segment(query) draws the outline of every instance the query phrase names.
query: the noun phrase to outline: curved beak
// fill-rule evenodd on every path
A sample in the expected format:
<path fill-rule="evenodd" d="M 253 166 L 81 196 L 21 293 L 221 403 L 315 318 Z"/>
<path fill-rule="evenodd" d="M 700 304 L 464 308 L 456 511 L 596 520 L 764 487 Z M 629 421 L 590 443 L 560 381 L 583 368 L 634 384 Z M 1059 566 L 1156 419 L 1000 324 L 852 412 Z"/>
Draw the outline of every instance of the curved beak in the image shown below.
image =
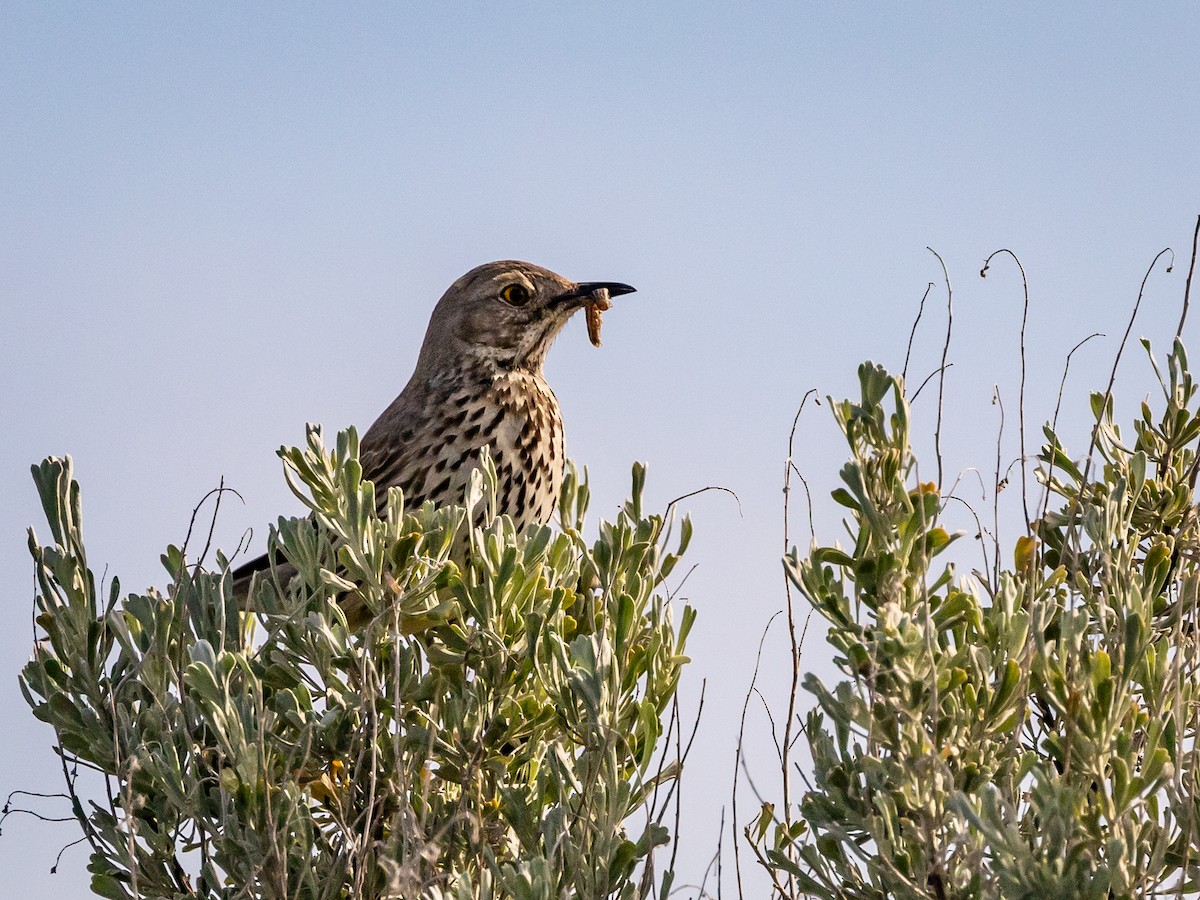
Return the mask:
<path fill-rule="evenodd" d="M 607 290 L 610 297 L 613 297 L 636 292 L 635 288 L 627 284 L 615 282 L 583 282 L 577 284 L 571 289 L 555 298 L 552 302 L 555 306 L 576 301 L 582 302 L 586 300 L 599 290 Z"/>

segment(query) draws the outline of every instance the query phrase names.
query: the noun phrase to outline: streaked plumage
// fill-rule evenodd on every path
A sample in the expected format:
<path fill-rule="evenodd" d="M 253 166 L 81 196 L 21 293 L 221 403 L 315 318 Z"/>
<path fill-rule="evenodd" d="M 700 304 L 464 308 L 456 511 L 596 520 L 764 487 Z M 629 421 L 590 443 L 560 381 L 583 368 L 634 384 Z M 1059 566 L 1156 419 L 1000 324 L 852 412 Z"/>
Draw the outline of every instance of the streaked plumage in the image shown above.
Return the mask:
<path fill-rule="evenodd" d="M 544 268 L 518 261 L 499 261 L 477 267 L 453 283 L 434 308 L 413 375 L 403 390 L 363 436 L 359 449 L 365 478 L 373 481 L 382 502 L 389 486 L 401 486 L 408 503 L 458 504 L 482 446 L 489 446 L 499 474 L 499 507 L 519 528 L 548 521 L 555 508 L 565 465 L 563 426 L 557 401 L 542 372 L 548 348 L 574 312 L 601 290 L 615 296 L 635 290 L 625 284 L 604 282 L 576 284 Z M 265 555 L 234 571 L 235 591 L 246 592 L 251 574 L 269 567 Z"/>

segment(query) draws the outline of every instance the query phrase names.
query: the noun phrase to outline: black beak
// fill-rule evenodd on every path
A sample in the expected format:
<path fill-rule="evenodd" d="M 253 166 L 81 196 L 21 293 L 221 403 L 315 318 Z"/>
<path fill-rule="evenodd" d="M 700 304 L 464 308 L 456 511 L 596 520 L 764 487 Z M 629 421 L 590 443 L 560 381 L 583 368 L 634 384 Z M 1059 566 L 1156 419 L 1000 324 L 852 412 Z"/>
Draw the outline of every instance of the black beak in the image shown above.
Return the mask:
<path fill-rule="evenodd" d="M 636 292 L 635 288 L 627 284 L 614 282 L 586 282 L 578 284 L 576 290 L 579 295 L 589 295 L 601 289 L 606 289 L 611 297 L 618 296 L 631 293 Z"/>
<path fill-rule="evenodd" d="M 574 300 L 585 300 L 598 290 L 606 289 L 611 297 L 637 292 L 635 288 L 627 284 L 614 282 L 584 282 L 578 284 L 572 289 L 554 299 L 554 305 L 564 304 Z"/>

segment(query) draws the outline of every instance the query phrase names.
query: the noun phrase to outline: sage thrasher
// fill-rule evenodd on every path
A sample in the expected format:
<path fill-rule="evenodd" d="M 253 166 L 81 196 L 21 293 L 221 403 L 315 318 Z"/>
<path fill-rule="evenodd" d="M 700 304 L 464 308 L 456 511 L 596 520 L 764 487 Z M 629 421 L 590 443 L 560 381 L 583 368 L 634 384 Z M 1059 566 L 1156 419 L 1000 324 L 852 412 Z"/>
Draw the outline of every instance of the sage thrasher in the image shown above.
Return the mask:
<path fill-rule="evenodd" d="M 563 425 L 558 403 L 542 372 L 550 345 L 574 312 L 590 304 L 607 305 L 607 297 L 631 293 L 636 289 L 617 282 L 572 282 L 549 270 L 525 262 L 497 261 L 474 268 L 450 286 L 433 310 L 413 374 L 403 390 L 367 431 L 359 446 L 364 478 L 373 481 L 382 504 L 391 485 L 402 488 L 406 503 L 419 506 L 428 500 L 437 505 L 460 503 L 481 448 L 488 445 L 498 473 L 499 513 L 510 515 L 518 529 L 548 521 L 558 501 L 565 465 Z M 270 557 L 264 554 L 233 571 L 235 594 L 246 595 L 252 574 L 270 567 Z"/>

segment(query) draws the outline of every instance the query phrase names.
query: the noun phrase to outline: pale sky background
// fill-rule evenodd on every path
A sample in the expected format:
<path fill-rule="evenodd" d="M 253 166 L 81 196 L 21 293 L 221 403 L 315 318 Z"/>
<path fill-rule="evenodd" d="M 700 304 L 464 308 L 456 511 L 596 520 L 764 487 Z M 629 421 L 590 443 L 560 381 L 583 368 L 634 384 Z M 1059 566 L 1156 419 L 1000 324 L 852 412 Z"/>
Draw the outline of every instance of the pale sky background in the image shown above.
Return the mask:
<path fill-rule="evenodd" d="M 11 624 L 0 635 L 0 790 L 60 790 L 49 728 L 33 720 L 15 685 L 30 650 L 33 583 L 24 529 L 47 533 L 27 467 L 49 453 L 74 455 L 92 564 L 133 589 L 164 582 L 159 552 L 183 538 L 193 506 L 223 476 L 247 501 L 225 506 L 217 534 L 222 546 L 298 507 L 282 480 L 276 447 L 303 440 L 305 421 L 365 428 L 406 382 L 433 303 L 456 277 L 482 261 L 512 257 L 543 264 L 577 280 L 623 280 L 639 288 L 606 316 L 604 348 L 593 350 L 575 321 L 553 349 L 547 371 L 565 412 L 569 453 L 591 471 L 596 514 L 612 513 L 625 494 L 632 460 L 649 462 L 649 499 L 657 504 L 709 484 L 735 489 L 742 506 L 715 492 L 687 501 L 697 532 L 685 594 L 700 611 L 683 696 L 692 706 L 705 677 L 709 695 L 686 781 L 678 883 L 699 882 L 729 802 L 736 724 L 762 628 L 783 603 L 781 493 L 787 437 L 795 407 L 809 387 L 839 396 L 855 389 L 857 363 L 870 357 L 899 370 L 920 296 L 942 273 L 927 244 L 943 255 L 957 292 L 946 409 L 947 472 L 994 465 L 997 383 L 1009 414 L 1004 458 L 1014 458 L 1020 283 L 1009 261 L 980 281 L 981 259 L 1002 246 L 1018 253 L 1030 278 L 1028 435 L 1033 447 L 1052 408 L 1065 351 L 1093 330 L 1110 335 L 1079 353 L 1067 388 L 1069 448 L 1084 449 L 1086 390 L 1101 387 L 1144 271 L 1163 246 L 1179 254 L 1174 275 L 1155 270 L 1135 332 L 1164 349 L 1175 328 L 1200 192 L 1200 15 L 1192 5 L 742 4 L 474 5 L 50 4 L 0 3 L 0 414 L 0 567 Z M 5 897 L 87 897 L 84 848 L 68 849 L 55 876 L 48 869 L 78 829 L 17 816 L 5 822 L 0 848 Z M 824 405 L 802 418 L 796 459 L 817 496 L 817 528 L 827 542 L 841 535 L 829 500 L 844 451 Z M 914 353 L 914 379 L 938 365 L 945 295 L 933 291 Z M 761 685 L 781 716 L 787 668 L 783 630 L 769 638 Z M 1123 362 L 1118 407 L 1128 416 L 1150 383 L 1139 347 Z M 773 790 L 764 716 L 751 717 L 758 782 Z M 816 627 L 803 664 L 834 678 Z M 932 433 L 933 395 L 917 400 L 917 432 Z"/>

